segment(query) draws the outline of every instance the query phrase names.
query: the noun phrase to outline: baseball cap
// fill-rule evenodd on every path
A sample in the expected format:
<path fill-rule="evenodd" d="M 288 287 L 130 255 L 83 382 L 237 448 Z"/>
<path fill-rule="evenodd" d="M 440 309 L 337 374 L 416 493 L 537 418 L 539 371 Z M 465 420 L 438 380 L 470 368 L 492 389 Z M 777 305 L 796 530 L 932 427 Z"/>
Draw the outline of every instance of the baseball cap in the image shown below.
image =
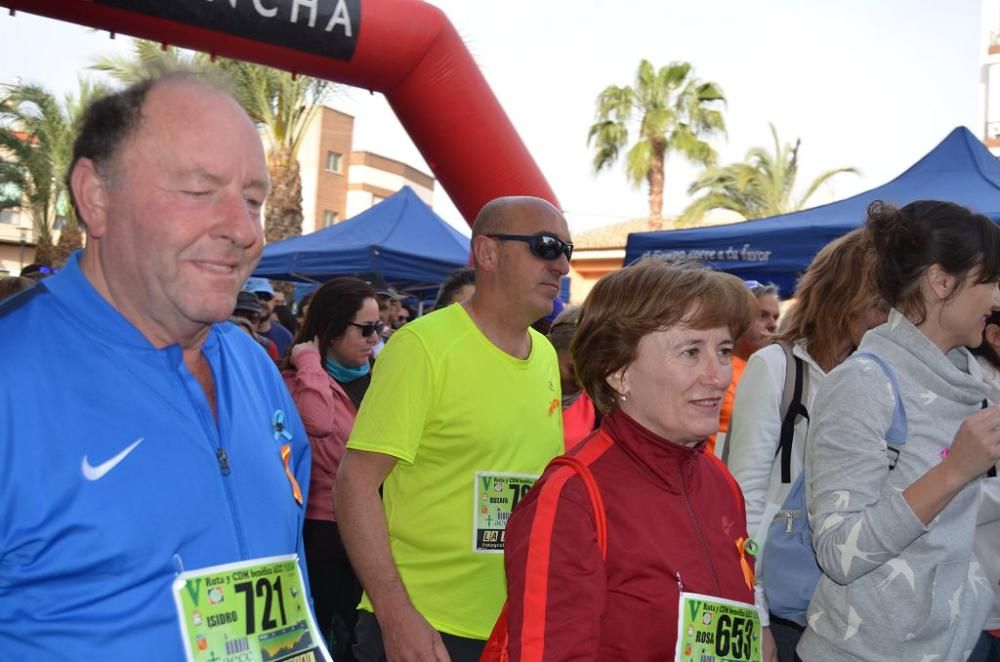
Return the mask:
<path fill-rule="evenodd" d="M 241 291 L 238 294 L 234 311 L 239 311 L 239 310 L 261 314 L 263 310 L 255 294 L 250 291 Z"/>
<path fill-rule="evenodd" d="M 390 287 L 387 286 L 377 290 L 376 294 L 388 297 L 391 299 L 400 301 L 406 298 L 401 294 L 397 291 Z"/>
<path fill-rule="evenodd" d="M 254 293 L 265 292 L 271 295 L 274 295 L 274 290 L 269 280 L 265 278 L 257 277 L 252 277 L 247 279 L 243 287 L 243 291 Z"/>

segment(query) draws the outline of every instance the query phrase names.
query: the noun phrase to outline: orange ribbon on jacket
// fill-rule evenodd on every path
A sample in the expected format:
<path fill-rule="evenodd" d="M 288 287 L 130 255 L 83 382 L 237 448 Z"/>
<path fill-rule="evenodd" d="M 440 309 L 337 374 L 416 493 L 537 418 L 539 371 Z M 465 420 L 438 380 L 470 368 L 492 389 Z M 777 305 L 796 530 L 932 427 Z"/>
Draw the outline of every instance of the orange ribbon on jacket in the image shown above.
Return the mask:
<path fill-rule="evenodd" d="M 281 448 L 281 457 L 283 462 L 286 475 L 292 487 L 292 493 L 297 503 L 301 506 L 303 502 L 300 488 L 290 468 L 291 450 L 290 444 L 285 443 Z"/>
<path fill-rule="evenodd" d="M 746 554 L 746 547 L 750 541 L 746 538 L 741 537 L 736 540 L 736 544 L 740 559 L 740 563 L 745 581 L 749 589 L 753 590 L 755 581 L 755 577 L 753 565 L 748 561 Z"/>

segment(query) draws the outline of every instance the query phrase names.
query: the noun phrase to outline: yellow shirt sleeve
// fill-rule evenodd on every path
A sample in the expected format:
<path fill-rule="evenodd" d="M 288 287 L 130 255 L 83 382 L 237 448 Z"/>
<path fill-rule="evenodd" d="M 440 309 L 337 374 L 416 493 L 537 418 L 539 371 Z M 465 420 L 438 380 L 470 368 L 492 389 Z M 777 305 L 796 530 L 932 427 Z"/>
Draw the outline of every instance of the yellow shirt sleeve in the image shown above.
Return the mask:
<path fill-rule="evenodd" d="M 413 464 L 418 453 L 428 412 L 432 406 L 432 367 L 430 358 L 424 345 L 416 335 L 402 328 L 394 334 L 375 362 L 371 383 L 365 395 L 347 445 L 349 449 L 376 452 L 392 456 L 408 464 Z"/>

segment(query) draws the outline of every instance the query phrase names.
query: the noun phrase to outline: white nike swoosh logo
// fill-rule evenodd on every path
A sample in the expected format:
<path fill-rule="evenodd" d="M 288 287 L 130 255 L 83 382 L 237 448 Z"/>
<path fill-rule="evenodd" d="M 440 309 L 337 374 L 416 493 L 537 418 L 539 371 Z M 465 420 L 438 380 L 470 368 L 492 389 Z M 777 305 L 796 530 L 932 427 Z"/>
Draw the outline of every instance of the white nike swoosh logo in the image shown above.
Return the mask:
<path fill-rule="evenodd" d="M 92 466 L 85 455 L 82 461 L 82 472 L 84 477 L 90 481 L 95 481 L 100 479 L 116 466 L 145 439 L 140 438 L 112 458 L 101 464 L 96 466 Z"/>

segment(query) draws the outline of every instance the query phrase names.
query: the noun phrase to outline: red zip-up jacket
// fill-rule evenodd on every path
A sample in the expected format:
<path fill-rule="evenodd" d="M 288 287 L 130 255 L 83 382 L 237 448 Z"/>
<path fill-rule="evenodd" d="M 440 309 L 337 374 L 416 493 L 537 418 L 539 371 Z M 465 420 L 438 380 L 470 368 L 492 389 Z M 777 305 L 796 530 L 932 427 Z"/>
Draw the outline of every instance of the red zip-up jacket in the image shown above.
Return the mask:
<path fill-rule="evenodd" d="M 652 434 L 622 412 L 616 410 L 593 436 L 569 453 L 584 462 L 594 475 L 605 505 L 607 528 L 607 560 L 601 559 L 590 501 L 578 475 L 568 466 L 552 466 L 516 508 L 506 528 L 505 565 L 508 587 L 508 627 L 512 661 L 600 660 L 661 661 L 675 658 L 680 583 L 685 591 L 723 597 L 753 605 L 752 578 L 752 558 L 744 556 L 738 540 L 747 538 L 743 500 L 731 485 L 720 461 L 704 452 L 704 444 L 687 448 Z"/>

